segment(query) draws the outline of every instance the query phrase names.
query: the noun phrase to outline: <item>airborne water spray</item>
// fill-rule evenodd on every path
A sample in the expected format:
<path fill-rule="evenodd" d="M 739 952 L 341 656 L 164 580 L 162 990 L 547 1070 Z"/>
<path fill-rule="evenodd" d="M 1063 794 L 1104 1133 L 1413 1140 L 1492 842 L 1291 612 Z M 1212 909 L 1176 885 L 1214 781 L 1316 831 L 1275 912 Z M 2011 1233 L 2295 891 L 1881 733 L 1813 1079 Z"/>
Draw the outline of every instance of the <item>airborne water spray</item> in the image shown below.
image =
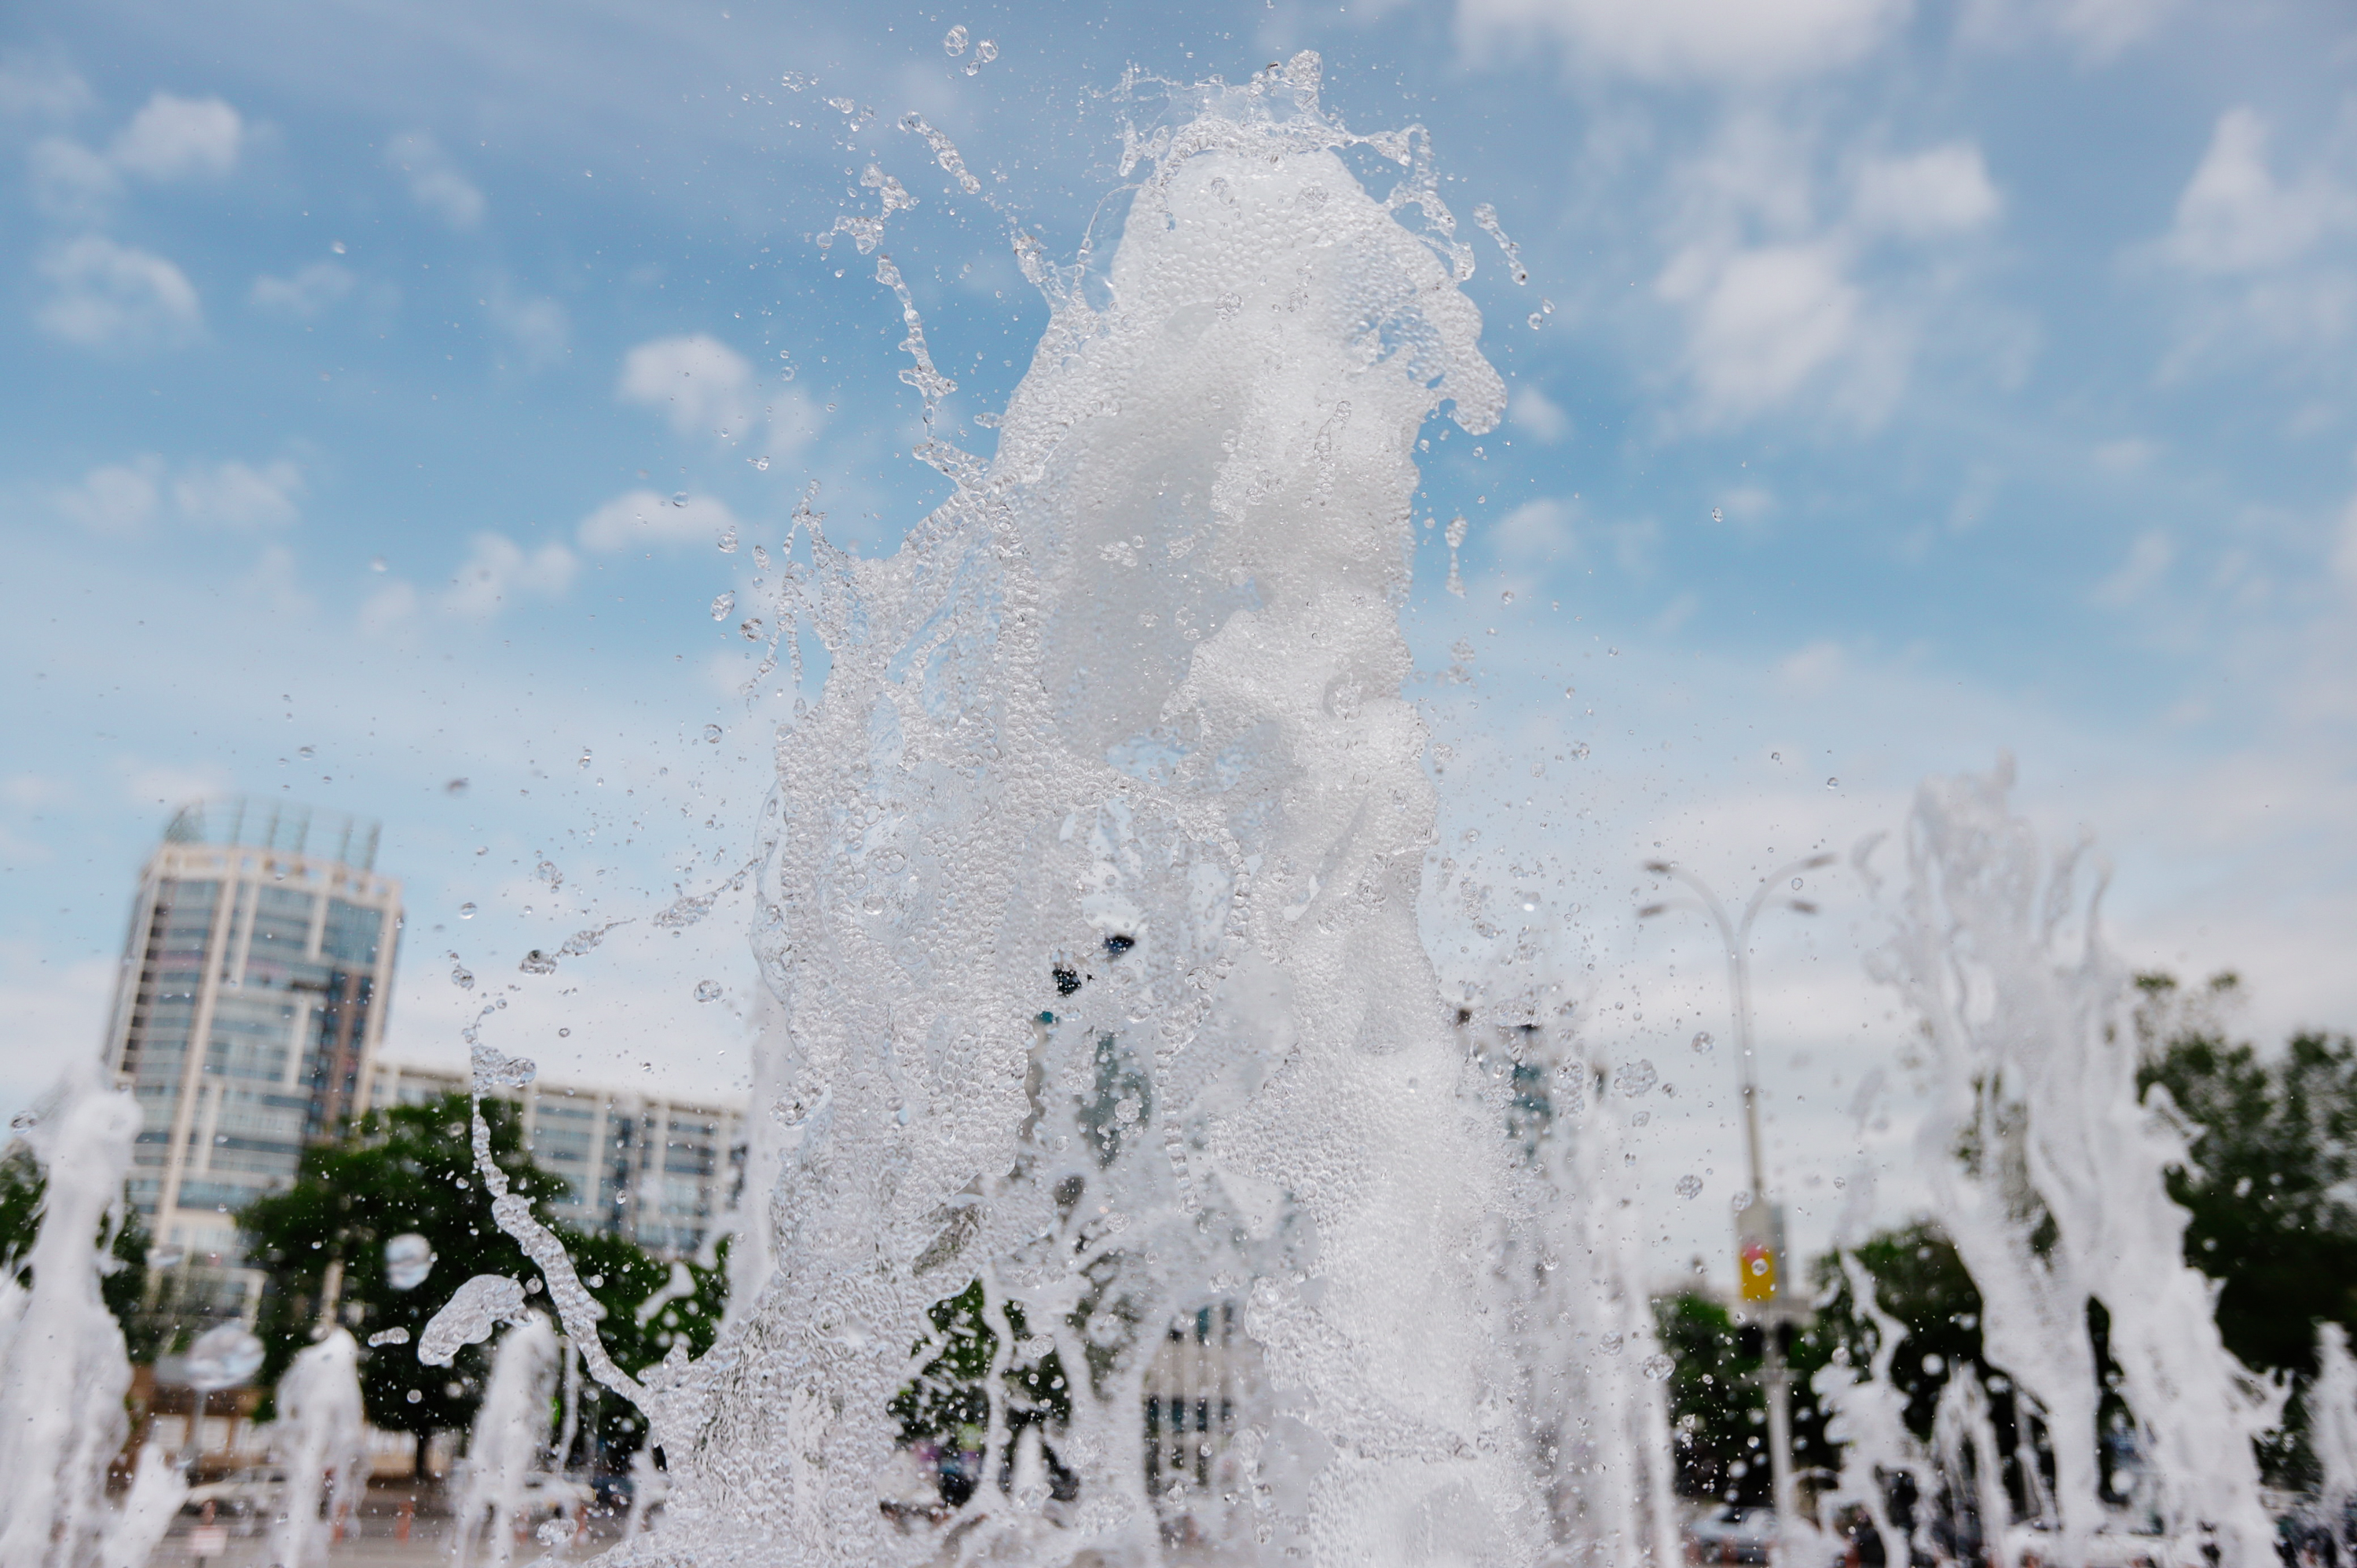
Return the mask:
<path fill-rule="evenodd" d="M 1489 1223 L 1514 1179 L 1443 1007 L 1414 911 L 1436 817 L 1422 719 L 1402 695 L 1417 433 L 1444 407 L 1470 433 L 1492 427 L 1504 402 L 1462 285 L 1473 271 L 1418 130 L 1357 135 L 1320 110 L 1315 55 L 1243 83 L 1169 87 L 1175 113 L 1149 136 L 1125 135 L 1123 174 L 1139 176 L 1110 263 L 1061 270 L 1020 230 L 1014 249 L 1051 317 L 986 463 L 932 431 L 944 377 L 886 237 L 906 189 L 871 170 L 880 211 L 834 227 L 899 302 L 928 434 L 916 451 L 956 487 L 892 556 L 862 561 L 836 548 L 807 504 L 795 520 L 808 553 L 769 618 L 797 670 L 805 634 L 828 658 L 823 693 L 778 740 L 778 781 L 763 813 L 754 946 L 780 1012 L 761 1061 L 767 1278 L 704 1360 L 634 1378 L 600 1361 L 572 1273 L 515 1199 L 494 1208 L 533 1254 L 597 1377 L 648 1407 L 670 1471 L 665 1520 L 630 1546 L 634 1561 L 876 1564 L 935 1558 L 1150 1562 L 1191 1538 L 1231 1560 L 1531 1563 L 1552 1534 Z M 878 1496 L 899 1451 L 951 1405 L 977 1446 L 942 1516 L 913 1525 Z M 1221 1394 L 1170 1399 L 1157 1369 L 1184 1323 L 1222 1325 Z M 971 194 L 980 188 L 946 136 L 913 117 L 902 124 Z M 1620 1562 L 1655 1555 L 1651 1533 L 1606 1548 Z M 529 1070 L 479 1048 L 478 1078 Z M 1379 200 L 1353 166 L 1397 171 Z"/>

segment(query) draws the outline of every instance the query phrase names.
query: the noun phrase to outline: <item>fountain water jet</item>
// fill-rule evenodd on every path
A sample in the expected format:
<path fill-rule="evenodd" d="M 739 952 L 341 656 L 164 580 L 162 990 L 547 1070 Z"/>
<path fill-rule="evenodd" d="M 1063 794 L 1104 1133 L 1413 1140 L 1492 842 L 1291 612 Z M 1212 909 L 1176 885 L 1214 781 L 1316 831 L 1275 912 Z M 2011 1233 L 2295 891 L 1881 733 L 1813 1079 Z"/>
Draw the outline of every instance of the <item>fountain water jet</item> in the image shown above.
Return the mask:
<path fill-rule="evenodd" d="M 514 1554 L 516 1521 L 525 1499 L 527 1479 L 542 1466 L 548 1443 L 552 1401 L 555 1391 L 558 1349 L 555 1333 L 544 1315 L 531 1313 L 500 1337 L 470 1434 L 454 1522 L 457 1568 L 480 1561 L 494 1568 L 506 1568 Z"/>
<path fill-rule="evenodd" d="M 2255 1442 L 2277 1423 L 2285 1391 L 2253 1377 L 2222 1348 L 2209 1283 L 2183 1259 L 2186 1214 L 2166 1193 L 2164 1170 L 2185 1160 L 2186 1140 L 2165 1097 L 2139 1098 L 2136 1036 L 2127 1017 L 2128 975 L 2098 928 L 2101 881 L 2083 889 L 2076 850 L 2049 860 L 2031 824 L 2009 813 L 2010 759 L 1990 776 L 1929 780 L 1920 790 L 1905 837 L 1910 882 L 1896 904 L 1894 934 L 1872 964 L 1921 1017 L 1934 1093 L 1917 1135 L 1917 1168 L 1982 1297 L 1986 1357 L 2014 1380 L 2018 1405 L 2043 1424 L 2053 1458 L 2056 1539 L 2040 1556 L 2068 1568 L 2084 1559 L 2091 1535 L 2111 1523 L 2099 1496 L 2095 1415 L 2100 1393 L 2087 1311 L 2092 1301 L 2108 1309 L 2110 1353 L 2159 1483 L 2159 1511 L 2172 1534 L 2212 1531 L 2225 1568 L 2257 1568 L 2274 1561 L 2274 1525 L 2261 1501 Z"/>
<path fill-rule="evenodd" d="M 124 1402 L 133 1378 L 122 1331 L 100 1294 L 100 1279 L 109 1265 L 105 1236 L 121 1222 L 124 1183 L 141 1116 L 130 1094 L 105 1087 L 93 1063 L 77 1063 L 27 1135 L 46 1174 L 41 1222 L 29 1259 L 33 1283 L 20 1294 L 13 1283 L 0 1332 L 0 1563 L 14 1568 L 65 1568 L 143 1559 L 185 1494 L 185 1484 L 151 1447 L 144 1452 L 128 1507 L 118 1515 L 105 1501 L 106 1476 L 129 1431 Z"/>
<path fill-rule="evenodd" d="M 285 1474 L 281 1517 L 271 1539 L 274 1568 L 296 1568 L 324 1557 L 338 1523 L 350 1516 L 365 1488 L 368 1466 L 363 1403 L 358 1373 L 360 1351 L 350 1334 L 332 1327 L 317 1342 L 298 1353 L 277 1386 L 274 1441 Z"/>

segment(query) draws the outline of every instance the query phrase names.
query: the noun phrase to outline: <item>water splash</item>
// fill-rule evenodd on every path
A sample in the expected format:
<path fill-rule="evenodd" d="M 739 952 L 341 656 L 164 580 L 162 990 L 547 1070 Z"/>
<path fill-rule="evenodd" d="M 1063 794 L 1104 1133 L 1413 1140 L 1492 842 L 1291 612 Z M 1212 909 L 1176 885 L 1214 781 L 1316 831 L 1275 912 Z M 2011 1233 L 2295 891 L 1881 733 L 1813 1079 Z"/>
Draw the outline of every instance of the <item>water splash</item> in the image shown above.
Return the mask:
<path fill-rule="evenodd" d="M 120 1515 L 106 1501 L 106 1475 L 129 1430 L 123 1402 L 133 1379 L 123 1334 L 100 1295 L 100 1279 L 111 1266 L 106 1243 L 123 1218 L 123 1194 L 141 1114 L 131 1095 L 104 1086 L 94 1063 L 76 1062 L 27 1134 L 46 1176 L 41 1222 L 29 1258 L 30 1289 L 16 1286 L 14 1268 L 0 1291 L 0 1563 L 29 1568 L 70 1568 L 143 1556 L 185 1494 L 185 1484 L 153 1454 L 144 1456 L 129 1505 Z"/>
<path fill-rule="evenodd" d="M 1481 1262 L 1463 1249 L 1509 1178 L 1503 1143 L 1471 1121 L 1413 907 L 1435 812 L 1395 613 L 1406 588 L 1416 432 L 1445 403 L 1471 432 L 1493 426 L 1504 398 L 1458 284 L 1470 270 L 1416 133 L 1357 137 L 1318 111 L 1314 55 L 1243 85 L 1171 89 L 1184 117 L 1159 135 L 1100 285 L 1016 243 L 1052 316 L 988 465 L 930 438 L 921 452 L 958 489 L 890 558 L 852 560 L 809 525 L 813 566 L 770 621 L 812 628 L 831 659 L 824 695 L 781 741 L 754 938 L 783 1016 L 757 1070 L 771 1162 L 768 1283 L 661 1398 L 673 1491 L 662 1527 L 633 1543 L 643 1560 L 920 1562 L 954 1538 L 962 1553 L 1152 1560 L 1181 1520 L 1227 1532 L 1238 1550 L 1388 1562 L 1442 1550 L 1465 1562 L 1527 1563 L 1544 1534 L 1540 1483 L 1523 1448 L 1512 1359 L 1480 1326 L 1492 1306 Z M 937 1338 L 932 1310 L 970 1299 L 990 1348 L 979 1474 L 938 1535 L 896 1528 L 876 1494 L 900 1436 L 888 1410 Z M 1140 1409 L 1170 1321 L 1216 1311 L 1251 1342 L 1222 1429 L 1201 1436 L 1254 1505 L 1235 1519 L 1174 1474 L 1149 1494 Z M 889 255 L 878 255 L 928 413 L 947 392 Z M 1405 170 L 1388 201 L 1371 197 L 1339 152 L 1369 147 Z M 964 174 L 945 137 L 910 120 L 953 178 Z"/>
<path fill-rule="evenodd" d="M 323 1560 L 339 1522 L 350 1518 L 363 1496 L 369 1466 L 362 1400 L 358 1373 L 360 1348 L 349 1332 L 333 1327 L 317 1343 L 298 1353 L 276 1388 L 274 1443 L 285 1475 L 281 1517 L 272 1536 L 272 1561 L 276 1568 L 294 1568 Z"/>
<path fill-rule="evenodd" d="M 480 1563 L 490 1568 L 507 1568 L 513 1556 L 517 1519 L 525 1500 L 526 1483 L 539 1467 L 548 1443 L 551 1403 L 555 1392 L 557 1340 L 546 1316 L 533 1312 L 501 1337 L 470 1434 L 454 1515 L 457 1568 Z"/>
<path fill-rule="evenodd" d="M 1922 1019 L 1933 1093 L 1917 1135 L 1916 1166 L 1983 1299 L 1985 1356 L 2015 1382 L 2018 1402 L 2044 1427 L 2053 1460 L 2054 1542 L 2040 1555 L 2065 1565 L 2083 1562 L 2092 1536 L 2111 1525 L 2098 1494 L 2096 1419 L 2099 1393 L 2086 1309 L 2093 1299 L 2109 1309 L 2109 1349 L 2158 1484 L 2158 1508 L 2172 1534 L 2211 1530 L 2227 1568 L 2256 1568 L 2274 1560 L 2273 1525 L 2260 1499 L 2255 1440 L 2276 1424 L 2284 1392 L 2252 1377 L 2222 1348 L 2207 1281 L 2182 1260 L 2186 1212 L 2168 1197 L 2162 1173 L 2185 1159 L 2185 1137 L 2163 1095 L 2139 1100 L 2126 970 L 2103 940 L 2098 918 L 2103 877 L 2083 875 L 2080 849 L 2050 857 L 2028 821 L 2009 814 L 2010 760 L 1990 776 L 1929 780 L 1919 792 L 1904 841 L 1910 881 L 1893 907 L 1894 934 L 1872 964 Z"/>

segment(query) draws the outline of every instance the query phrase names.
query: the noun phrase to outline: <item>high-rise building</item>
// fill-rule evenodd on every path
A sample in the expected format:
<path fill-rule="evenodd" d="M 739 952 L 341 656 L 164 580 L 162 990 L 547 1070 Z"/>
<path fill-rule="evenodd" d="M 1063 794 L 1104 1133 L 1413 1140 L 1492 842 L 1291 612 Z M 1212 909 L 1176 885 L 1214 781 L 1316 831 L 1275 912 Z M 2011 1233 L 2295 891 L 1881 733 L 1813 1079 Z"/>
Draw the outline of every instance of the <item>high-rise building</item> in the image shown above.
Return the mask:
<path fill-rule="evenodd" d="M 107 1059 L 143 1109 L 130 1194 L 173 1277 L 176 1303 L 186 1312 L 250 1314 L 263 1284 L 259 1273 L 242 1266 L 234 1213 L 253 1197 L 292 1183 L 305 1144 L 331 1135 L 358 1102 L 383 1029 L 401 924 L 401 885 L 373 871 L 378 825 L 275 800 L 231 799 L 189 805 L 177 813 L 144 871 L 113 1010 Z"/>
<path fill-rule="evenodd" d="M 538 1079 L 522 1089 L 497 1090 L 522 1107 L 523 1140 L 536 1163 L 566 1184 L 551 1200 L 554 1219 L 582 1230 L 621 1237 L 664 1257 L 693 1255 L 737 1197 L 746 1155 L 742 1106 L 644 1092 L 569 1086 Z M 469 1088 L 463 1072 L 380 1060 L 368 1074 L 364 1107 L 371 1111 L 424 1102 Z"/>

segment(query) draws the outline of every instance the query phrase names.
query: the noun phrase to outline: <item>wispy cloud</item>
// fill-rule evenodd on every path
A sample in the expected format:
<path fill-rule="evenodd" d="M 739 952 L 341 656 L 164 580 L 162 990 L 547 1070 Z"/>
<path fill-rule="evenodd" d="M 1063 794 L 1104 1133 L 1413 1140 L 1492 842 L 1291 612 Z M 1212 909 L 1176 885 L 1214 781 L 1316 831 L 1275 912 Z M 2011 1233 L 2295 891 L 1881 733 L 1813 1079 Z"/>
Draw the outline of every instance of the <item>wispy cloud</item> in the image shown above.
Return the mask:
<path fill-rule="evenodd" d="M 414 200 L 453 229 L 470 229 L 481 220 L 487 205 L 483 192 L 445 155 L 437 141 L 425 131 L 411 131 L 395 136 L 386 145 L 385 165 L 404 177 Z"/>
<path fill-rule="evenodd" d="M 50 336 L 88 349 L 135 351 L 179 347 L 194 339 L 202 329 L 202 312 L 196 289 L 178 265 L 160 256 L 98 235 L 85 235 L 50 252 L 38 263 L 37 271 L 50 286 L 50 296 L 35 313 L 36 325 Z"/>
<path fill-rule="evenodd" d="M 86 220 L 98 215 L 121 191 L 126 178 L 152 184 L 223 177 L 234 170 L 249 135 L 243 118 L 236 108 L 218 97 L 192 99 L 159 91 L 121 129 L 102 152 L 63 135 L 43 136 L 27 151 L 28 169 L 38 202 L 56 215 Z"/>
<path fill-rule="evenodd" d="M 174 473 L 162 457 L 148 454 L 127 462 L 100 466 L 56 496 L 57 510 L 71 521 L 102 537 L 135 534 L 160 521 L 170 521 L 196 526 L 239 531 L 285 528 L 297 522 L 306 482 L 300 467 L 285 457 L 257 464 L 235 459 L 188 463 Z"/>
<path fill-rule="evenodd" d="M 816 435 L 822 417 L 806 394 L 792 385 L 766 387 L 758 382 L 752 366 L 743 356 L 707 333 L 660 338 L 638 345 L 626 354 L 615 393 L 620 402 L 661 411 L 678 435 L 731 443 L 756 442 L 766 455 L 783 457 L 798 451 Z"/>
<path fill-rule="evenodd" d="M 1809 76 L 1854 64 L 1879 48 L 1907 14 L 1906 0 L 1793 0 L 1773 6 L 1745 0 L 1658 0 L 1647 5 L 1620 4 L 1613 0 L 1458 0 L 1457 30 L 1469 54 L 1491 59 L 1520 43 L 1540 40 L 1556 43 L 1574 70 L 1610 71 L 1655 81 L 1758 81 Z"/>
<path fill-rule="evenodd" d="M 249 293 L 249 301 L 256 309 L 300 320 L 314 319 L 351 294 L 358 281 L 350 270 L 330 261 L 307 264 L 285 278 L 264 274 L 256 278 Z"/>
<path fill-rule="evenodd" d="M 702 542 L 707 545 L 737 528 L 737 520 L 726 503 L 707 494 L 682 494 L 667 499 L 649 489 L 635 489 L 609 500 L 581 521 L 576 536 L 583 549 L 605 553 L 641 546 Z"/>
<path fill-rule="evenodd" d="M 475 536 L 467 558 L 452 578 L 440 604 L 451 615 L 486 620 L 520 598 L 556 598 L 567 592 L 578 565 L 577 557 L 562 543 L 550 542 L 530 552 L 500 533 L 488 532 Z"/>

